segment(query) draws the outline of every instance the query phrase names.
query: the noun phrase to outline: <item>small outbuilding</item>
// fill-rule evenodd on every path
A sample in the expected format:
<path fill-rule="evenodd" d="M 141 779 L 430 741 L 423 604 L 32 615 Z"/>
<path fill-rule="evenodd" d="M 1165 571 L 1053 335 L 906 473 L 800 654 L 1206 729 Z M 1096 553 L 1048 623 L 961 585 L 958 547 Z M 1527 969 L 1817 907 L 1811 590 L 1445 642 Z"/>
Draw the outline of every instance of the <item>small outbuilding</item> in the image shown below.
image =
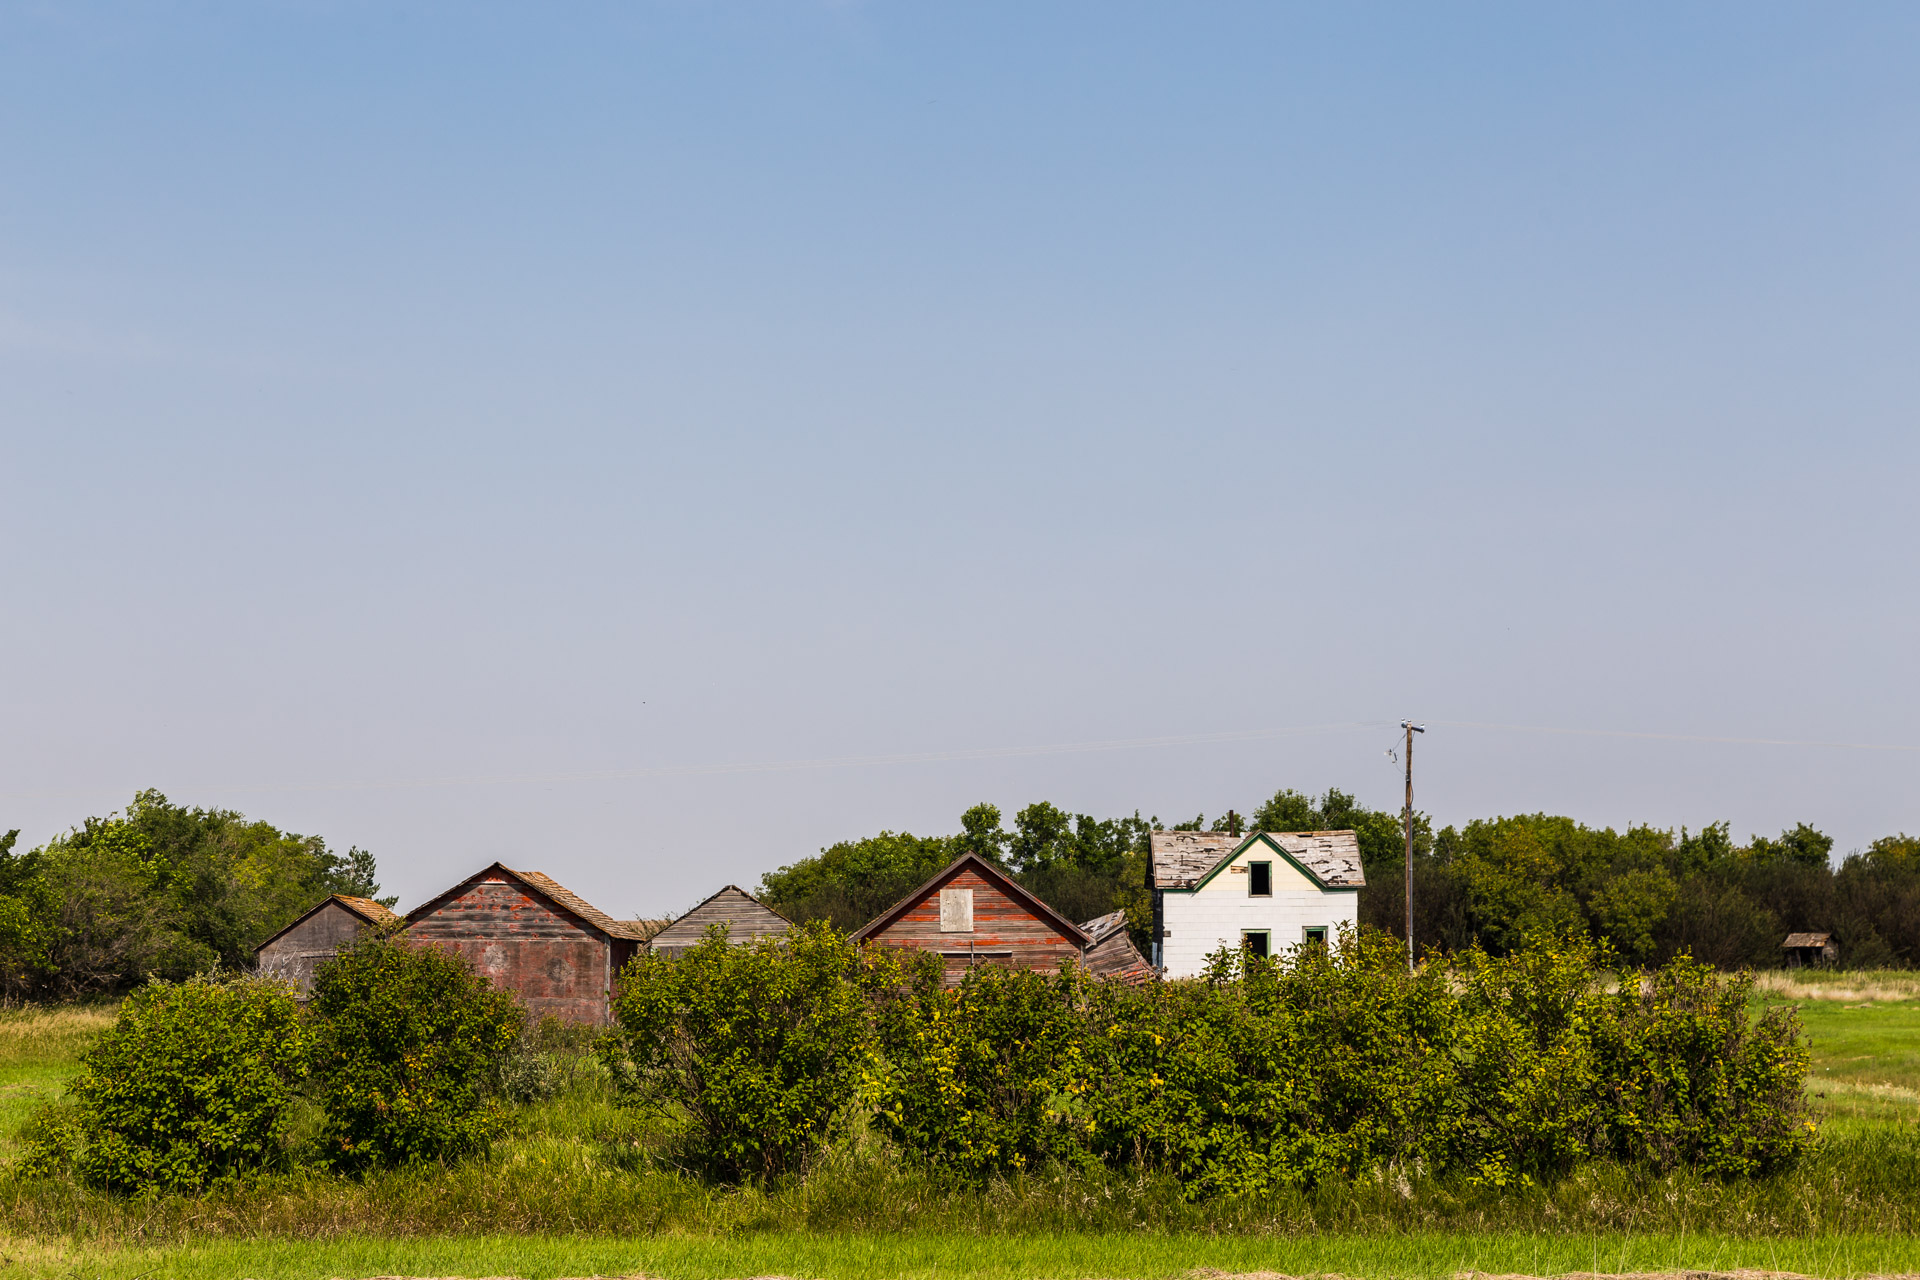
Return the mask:
<path fill-rule="evenodd" d="M 543 873 L 515 870 L 495 862 L 406 914 L 408 936 L 420 941 L 456 949 L 497 986 L 515 994 L 535 1018 L 549 1015 L 576 1023 L 603 1025 L 609 1020 L 610 995 L 617 974 L 643 943 L 634 922 L 617 922 Z"/>
<path fill-rule="evenodd" d="M 335 954 L 339 948 L 371 928 L 398 926 L 401 917 L 379 902 L 365 898 L 333 894 L 255 948 L 255 970 L 264 976 L 280 977 L 293 985 L 300 1000 L 309 997 L 317 965 Z"/>
<path fill-rule="evenodd" d="M 1082 924 L 1081 929 L 1091 940 L 1084 954 L 1084 963 L 1093 976 L 1117 979 L 1131 985 L 1136 985 L 1156 977 L 1156 972 L 1140 953 L 1130 935 L 1125 910 L 1116 910 Z"/>
<path fill-rule="evenodd" d="M 785 935 L 793 926 L 788 919 L 734 885 L 728 885 L 650 936 L 648 951 L 670 957 L 678 955 L 701 941 L 709 928 L 715 925 L 724 925 L 729 942 L 737 944 L 751 942 L 759 938 Z"/>
<path fill-rule="evenodd" d="M 853 935 L 853 940 L 933 952 L 944 958 L 946 983 L 956 984 L 969 968 L 982 965 L 1026 968 L 1054 972 L 1069 958 L 1080 959 L 1092 941 L 1085 931 L 1013 881 L 1003 870 L 969 851 Z"/>
<path fill-rule="evenodd" d="M 1809 967 L 1819 965 L 1831 965 L 1839 959 L 1839 949 L 1830 932 L 1798 932 L 1788 934 L 1782 945 L 1787 967 Z"/>

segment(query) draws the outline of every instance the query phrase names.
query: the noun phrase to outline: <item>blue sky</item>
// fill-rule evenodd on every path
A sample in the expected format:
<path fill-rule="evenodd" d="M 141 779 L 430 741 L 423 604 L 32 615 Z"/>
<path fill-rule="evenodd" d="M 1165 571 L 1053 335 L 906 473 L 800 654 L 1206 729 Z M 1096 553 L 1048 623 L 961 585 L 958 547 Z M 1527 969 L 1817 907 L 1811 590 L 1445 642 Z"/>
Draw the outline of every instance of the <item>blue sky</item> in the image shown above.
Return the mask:
<path fill-rule="evenodd" d="M 1920 747 L 1916 583 L 1920 296 L 1920 12 L 1907 5 L 939 5 L 690 3 L 552 6 L 285 3 L 0 5 L 0 824 L 36 842 L 149 786 L 372 849 L 405 904 L 493 858 L 549 871 L 613 912 L 669 911 L 838 839 L 886 828 L 944 832 L 976 800 L 1182 817 L 1250 806 L 1281 784 L 1398 805 L 1388 722 L 1421 717 L 1419 804 L 1442 822 L 1542 808 L 1601 825 L 1732 822 L 1737 836 L 1811 820 L 1850 847 L 1920 823 L 1920 752 L 1517 732 L 1473 724 Z M 999 748 L 1211 736 L 1215 740 L 1031 756 Z M 869 763 L 713 772 L 713 767 L 856 758 Z"/>

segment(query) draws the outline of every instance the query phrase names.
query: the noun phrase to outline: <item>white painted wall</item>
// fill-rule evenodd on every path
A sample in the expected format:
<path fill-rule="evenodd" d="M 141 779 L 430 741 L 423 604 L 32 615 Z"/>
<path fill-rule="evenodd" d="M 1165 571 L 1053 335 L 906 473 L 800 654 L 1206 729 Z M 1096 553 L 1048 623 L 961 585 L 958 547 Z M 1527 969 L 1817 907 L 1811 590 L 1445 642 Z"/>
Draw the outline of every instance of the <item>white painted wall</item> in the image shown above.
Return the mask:
<path fill-rule="evenodd" d="M 1330 941 L 1342 924 L 1357 925 L 1358 891 L 1321 889 L 1306 875 L 1263 842 L 1255 842 L 1199 889 L 1191 892 L 1162 891 L 1162 961 L 1166 978 L 1199 976 L 1207 955 L 1223 946 L 1239 947 L 1243 930 L 1268 930 L 1273 954 L 1280 954 L 1304 941 L 1307 927 L 1327 927 Z M 1272 897 L 1250 896 L 1251 873 L 1234 870 L 1257 860 L 1272 863 Z"/>

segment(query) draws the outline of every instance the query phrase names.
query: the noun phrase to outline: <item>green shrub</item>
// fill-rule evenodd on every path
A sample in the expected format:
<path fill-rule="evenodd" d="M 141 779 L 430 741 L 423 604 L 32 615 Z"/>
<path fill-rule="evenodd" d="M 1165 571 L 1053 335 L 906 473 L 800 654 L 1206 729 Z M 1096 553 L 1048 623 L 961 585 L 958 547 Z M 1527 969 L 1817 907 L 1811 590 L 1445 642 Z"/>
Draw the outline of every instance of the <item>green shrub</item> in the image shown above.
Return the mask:
<path fill-rule="evenodd" d="M 1093 1115 L 1088 1138 L 1103 1160 L 1173 1173 L 1190 1195 L 1252 1194 L 1344 1177 L 1394 1161 L 1433 1157 L 1446 1124 L 1451 1081 L 1441 1045 L 1451 1010 L 1445 983 L 1436 971 L 1409 976 L 1401 949 L 1383 934 L 1345 935 L 1332 947 L 1306 946 L 1276 961 L 1227 952 L 1215 957 L 1206 979 L 1128 987 L 1112 982 L 1091 985 L 1089 1077 L 1083 1091 Z"/>
<path fill-rule="evenodd" d="M 1807 1116 L 1804 1089 L 1809 1057 L 1792 1008 L 1772 1009 L 1755 1022 L 1747 1015 L 1753 975 L 1723 976 L 1683 955 L 1641 981 L 1628 980 L 1606 1001 L 1597 1036 L 1595 1074 L 1602 1085 L 1605 1132 L 1599 1146 L 1613 1157 L 1666 1170 L 1684 1164 L 1720 1178 L 1767 1173 L 1791 1164 L 1811 1146 L 1815 1131 Z"/>
<path fill-rule="evenodd" d="M 911 979 L 897 996 L 879 1002 L 877 1025 L 878 1062 L 868 1084 L 878 1127 L 909 1151 L 975 1177 L 1030 1170 L 1050 1159 L 1078 1161 L 1086 1158 L 1083 1047 L 1087 1024 L 1079 1012 L 1083 975 L 1074 966 L 1054 977 L 1027 970 L 984 967 L 970 970 L 956 988 L 943 987 L 940 959 L 928 955 L 912 968 Z"/>
<path fill-rule="evenodd" d="M 672 958 L 648 952 L 624 969 L 614 1009 L 618 1030 L 608 1043 L 609 1066 L 634 1099 L 687 1117 L 680 1156 L 701 1172 L 724 1180 L 803 1170 L 855 1099 L 869 1057 L 868 994 L 898 980 L 898 967 L 888 954 L 864 954 L 828 926 L 799 926 L 785 936 L 731 946 L 717 927 L 692 948 Z"/>
<path fill-rule="evenodd" d="M 70 1086 L 68 1099 L 41 1112 L 25 1133 L 24 1171 L 45 1173 L 70 1165 L 89 1185 L 148 1194 L 197 1191 L 282 1162 L 294 1093 L 304 1068 L 306 1041 L 296 1004 L 284 984 L 249 979 L 233 981 L 204 977 L 177 984 L 154 981 L 136 991 L 121 1006 L 116 1021 L 82 1057 L 82 1071 Z"/>
<path fill-rule="evenodd" d="M 504 1130 L 508 1117 L 492 1090 L 522 1028 L 525 1013 L 510 995 L 496 989 L 456 951 L 413 943 L 402 935 L 370 934 L 345 948 L 317 969 L 310 1008 L 313 1036 L 313 1074 L 326 1119 L 320 1142 L 330 1164 L 349 1170 L 455 1158 L 483 1150 Z"/>

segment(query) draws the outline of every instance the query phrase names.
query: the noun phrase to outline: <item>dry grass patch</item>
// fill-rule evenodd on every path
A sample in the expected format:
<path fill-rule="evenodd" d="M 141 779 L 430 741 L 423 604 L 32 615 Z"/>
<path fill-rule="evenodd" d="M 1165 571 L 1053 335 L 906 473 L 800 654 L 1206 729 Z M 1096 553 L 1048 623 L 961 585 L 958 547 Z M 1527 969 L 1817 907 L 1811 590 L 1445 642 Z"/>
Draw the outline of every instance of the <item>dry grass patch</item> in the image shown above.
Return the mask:
<path fill-rule="evenodd" d="M 1769 998 L 1790 1001 L 1835 1001 L 1845 1003 L 1895 1002 L 1920 999 L 1920 972 L 1885 970 L 1847 971 L 1843 970 L 1796 969 L 1762 971 L 1755 974 L 1755 993 Z"/>

